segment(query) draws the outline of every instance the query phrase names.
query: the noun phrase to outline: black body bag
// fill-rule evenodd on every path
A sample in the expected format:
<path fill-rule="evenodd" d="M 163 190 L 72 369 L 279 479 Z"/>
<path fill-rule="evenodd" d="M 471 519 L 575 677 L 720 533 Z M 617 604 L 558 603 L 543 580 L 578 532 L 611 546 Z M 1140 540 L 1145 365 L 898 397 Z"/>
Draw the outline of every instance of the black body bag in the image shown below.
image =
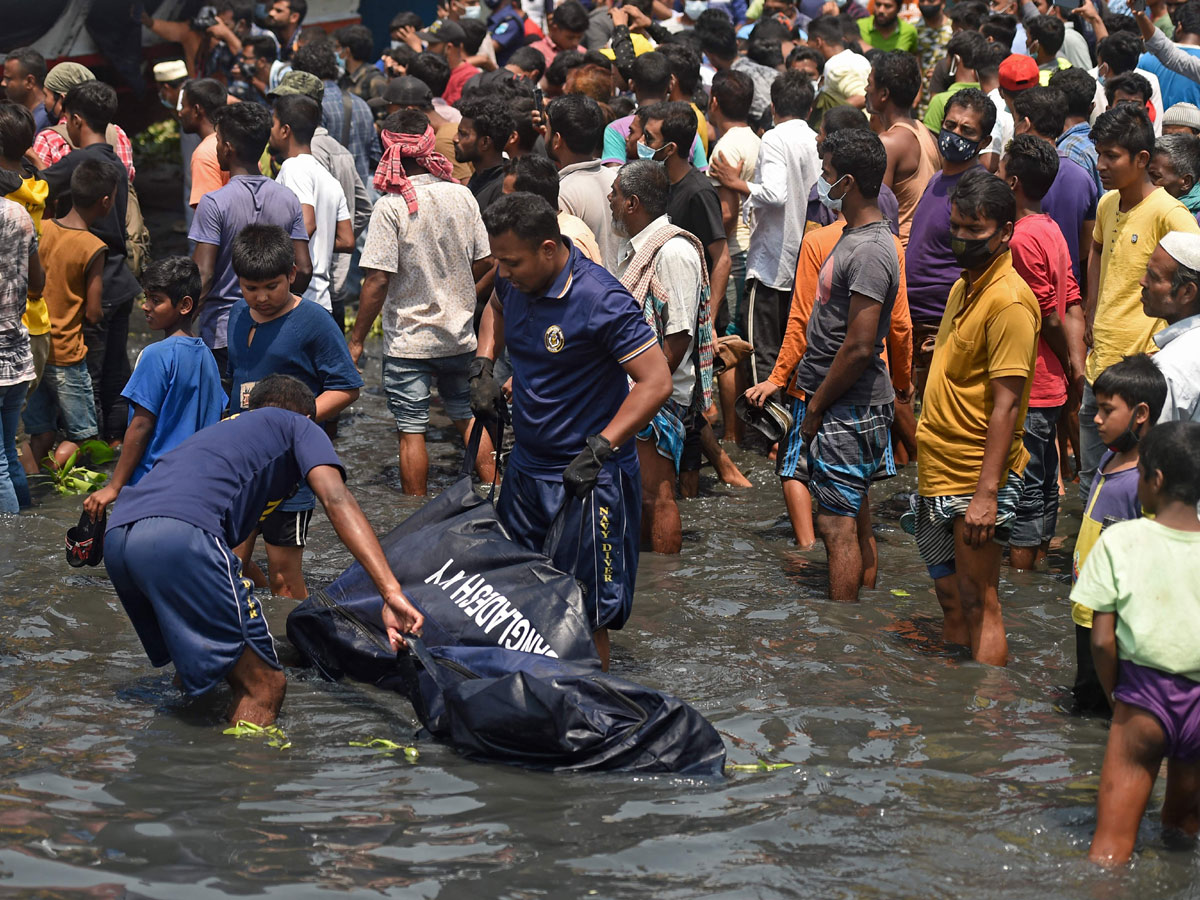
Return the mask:
<path fill-rule="evenodd" d="M 584 613 L 580 588 L 573 577 L 553 568 L 548 558 L 514 544 L 497 518 L 493 503 L 475 493 L 469 474 L 465 476 L 380 540 L 389 564 L 409 599 L 425 616 L 422 640 L 410 640 L 410 654 L 391 651 L 381 617 L 382 601 L 373 583 L 357 562 L 325 589 L 316 591 L 287 617 L 287 636 L 306 659 L 332 681 L 346 677 L 404 694 L 431 736 L 473 759 L 551 771 L 628 771 L 712 775 L 721 773 L 725 755 L 722 739 L 704 717 L 682 701 L 602 672 Z M 473 433 L 466 458 L 473 461 L 479 438 Z"/>

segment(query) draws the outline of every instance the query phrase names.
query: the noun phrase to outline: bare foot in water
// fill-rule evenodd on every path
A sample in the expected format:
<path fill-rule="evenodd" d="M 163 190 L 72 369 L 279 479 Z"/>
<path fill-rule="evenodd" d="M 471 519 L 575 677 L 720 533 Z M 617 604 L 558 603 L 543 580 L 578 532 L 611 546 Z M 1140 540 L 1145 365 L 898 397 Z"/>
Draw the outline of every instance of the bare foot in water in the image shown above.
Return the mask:
<path fill-rule="evenodd" d="M 701 448 L 704 455 L 713 465 L 719 480 L 732 487 L 743 488 L 750 488 L 754 486 L 741 472 L 717 439 L 710 425 L 706 424 L 701 430 Z"/>

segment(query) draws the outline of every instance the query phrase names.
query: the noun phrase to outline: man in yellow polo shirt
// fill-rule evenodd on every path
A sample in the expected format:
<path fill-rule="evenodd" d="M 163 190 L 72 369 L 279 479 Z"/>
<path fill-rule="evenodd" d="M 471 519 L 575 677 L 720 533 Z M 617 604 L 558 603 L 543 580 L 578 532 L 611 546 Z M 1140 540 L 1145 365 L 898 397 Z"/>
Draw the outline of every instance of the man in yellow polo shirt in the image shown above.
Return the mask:
<path fill-rule="evenodd" d="M 930 573 L 944 616 L 943 638 L 946 643 L 969 645 L 973 659 L 993 665 L 1006 665 L 1008 651 L 998 596 L 998 583 L 1002 549 L 1013 523 L 1028 455 L 1023 444 L 1023 426 L 1035 364 L 1040 312 L 1035 296 L 1013 267 L 1008 246 L 1016 216 L 1015 198 L 1005 182 L 980 168 L 964 174 L 951 196 L 951 249 L 965 273 L 952 287 L 936 340 L 917 435 L 919 477 L 914 529 L 920 554 Z"/>
<path fill-rule="evenodd" d="M 1140 281 L 1161 238 L 1172 231 L 1200 234 L 1195 217 L 1175 198 L 1152 182 L 1147 168 L 1154 148 L 1154 133 L 1145 109 L 1133 104 L 1119 104 L 1098 117 L 1090 133 L 1098 154 L 1098 171 L 1106 193 L 1098 203 L 1091 256 L 1088 262 L 1085 342 L 1090 349 L 1085 372 L 1086 379 L 1080 412 L 1080 488 L 1085 498 L 1104 448 L 1094 421 L 1097 407 L 1092 385 L 1103 370 L 1130 355 L 1157 350 L 1151 338 L 1166 325 L 1163 321 L 1146 316 L 1142 306 Z"/>

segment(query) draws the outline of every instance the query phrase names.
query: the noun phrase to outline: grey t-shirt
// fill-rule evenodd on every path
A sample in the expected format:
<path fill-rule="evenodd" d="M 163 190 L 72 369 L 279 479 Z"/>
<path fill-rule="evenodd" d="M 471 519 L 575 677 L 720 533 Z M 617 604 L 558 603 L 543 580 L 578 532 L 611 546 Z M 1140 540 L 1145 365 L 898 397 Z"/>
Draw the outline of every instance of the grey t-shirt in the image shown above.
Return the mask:
<path fill-rule="evenodd" d="M 797 370 L 796 382 L 810 397 L 820 386 L 846 337 L 851 294 L 858 293 L 882 304 L 872 360 L 855 384 L 834 402 L 838 404 L 879 405 L 893 401 L 894 393 L 882 355 L 900 280 L 899 260 L 893 237 L 886 220 L 855 228 L 847 228 L 822 266 L 819 274 L 817 294 L 807 328 L 807 347 Z"/>

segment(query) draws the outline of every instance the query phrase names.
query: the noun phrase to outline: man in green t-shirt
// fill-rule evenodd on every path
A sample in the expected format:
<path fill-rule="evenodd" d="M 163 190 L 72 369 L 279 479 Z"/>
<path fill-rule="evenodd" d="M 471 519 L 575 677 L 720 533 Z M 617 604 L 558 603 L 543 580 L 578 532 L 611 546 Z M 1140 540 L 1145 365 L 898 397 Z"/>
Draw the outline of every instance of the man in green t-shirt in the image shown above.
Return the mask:
<path fill-rule="evenodd" d="M 900 0 L 876 0 L 874 17 L 867 17 L 857 20 L 863 42 L 874 48 L 885 51 L 901 51 L 918 54 L 918 35 L 915 26 L 898 18 L 900 7 Z"/>

